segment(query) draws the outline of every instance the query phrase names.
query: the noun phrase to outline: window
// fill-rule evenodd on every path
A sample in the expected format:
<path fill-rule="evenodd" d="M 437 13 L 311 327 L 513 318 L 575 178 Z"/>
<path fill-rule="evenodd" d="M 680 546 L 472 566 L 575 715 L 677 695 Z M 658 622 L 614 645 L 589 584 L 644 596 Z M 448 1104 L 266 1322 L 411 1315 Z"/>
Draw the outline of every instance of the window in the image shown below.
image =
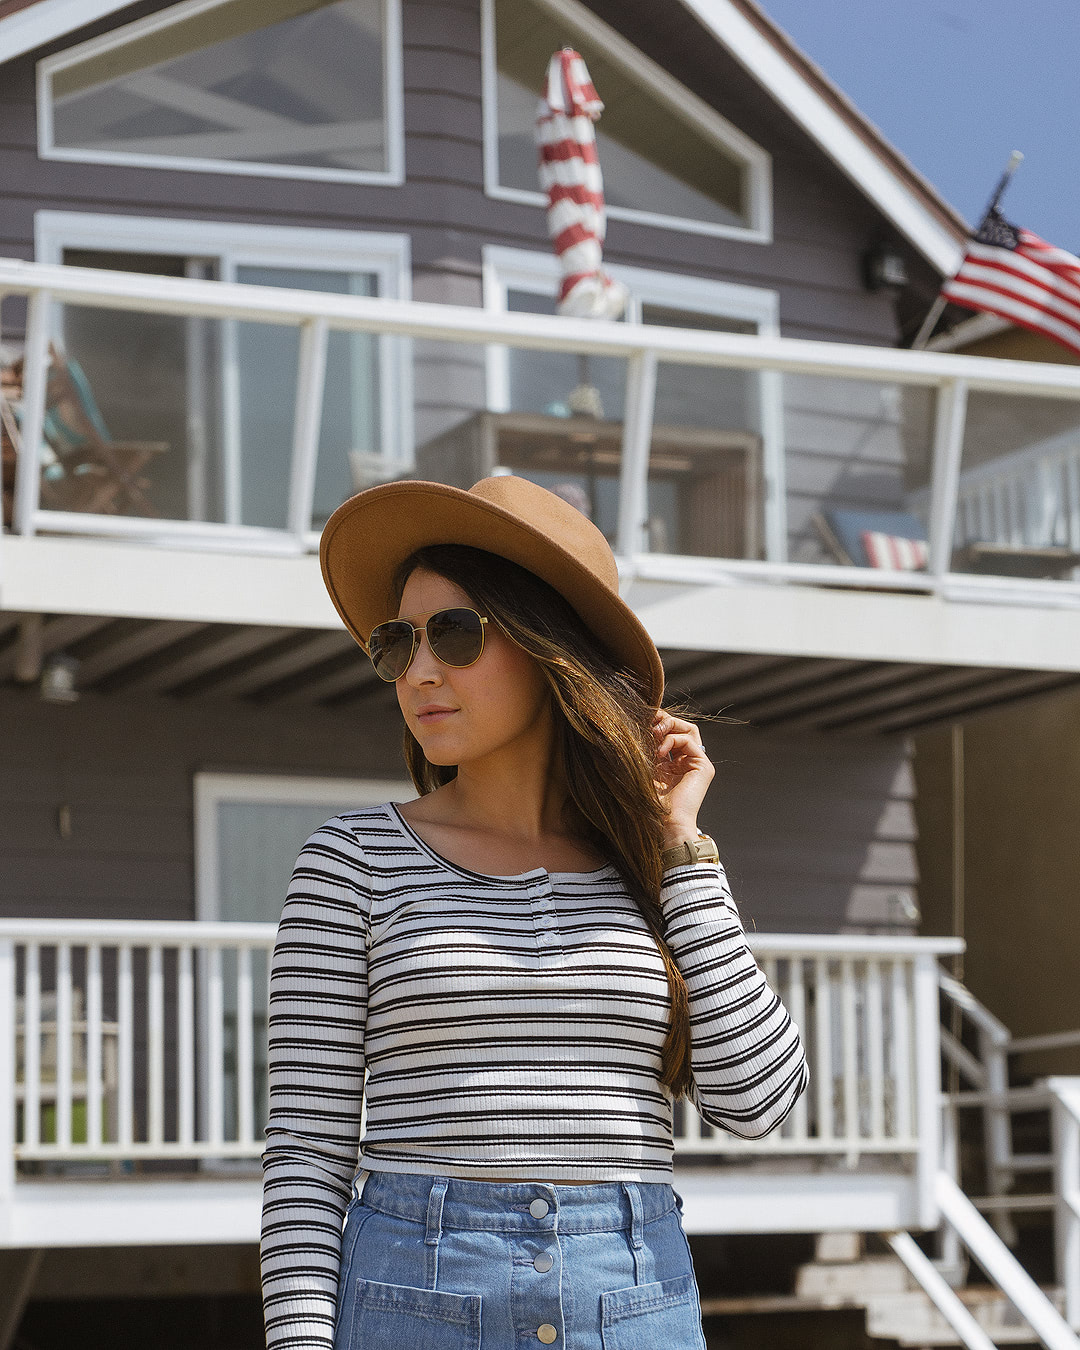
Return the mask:
<path fill-rule="evenodd" d="M 647 486 L 648 527 L 639 549 L 655 553 L 774 559 L 783 557 L 783 442 L 779 376 L 662 360 L 658 365 Z M 621 429 L 626 389 L 626 361 L 616 357 L 582 356 L 491 346 L 488 357 L 488 407 L 494 413 L 507 415 L 499 439 L 500 463 L 551 488 L 565 489 L 584 502 L 600 529 L 615 543 L 621 471 Z M 611 264 L 607 270 L 629 288 L 626 322 L 770 336 L 778 331 L 778 300 L 774 291 Z M 553 314 L 560 273 L 555 255 L 490 246 L 484 253 L 485 306 L 498 311 Z"/>
<path fill-rule="evenodd" d="M 570 42 L 580 49 L 606 108 L 595 130 L 609 216 L 699 232 L 763 240 L 770 238 L 770 159 L 762 149 L 574 0 L 485 0 L 485 156 L 488 193 L 540 204 L 534 131 L 537 105 L 551 53 Z"/>
<path fill-rule="evenodd" d="M 45 157 L 367 182 L 400 182 L 403 178 L 398 1 L 392 0 L 190 0 L 43 60 L 39 67 L 40 154 Z"/>
<path fill-rule="evenodd" d="M 66 304 L 53 309 L 53 337 L 68 366 L 76 365 L 114 439 L 161 448 L 143 467 L 144 499 L 161 519 L 280 530 L 288 527 L 290 473 L 300 338 L 296 327 L 243 321 L 227 321 Z M 409 293 L 409 241 L 402 236 L 44 212 L 37 216 L 38 260 L 110 269 L 347 294 L 407 298 Z M 402 338 L 330 332 L 310 528 L 319 531 L 333 509 L 360 487 L 373 465 L 401 466 L 411 453 L 411 391 L 408 345 Z M 93 509 L 56 503 L 59 509 Z"/>
<path fill-rule="evenodd" d="M 204 772 L 195 774 L 195 835 L 197 886 L 196 911 L 198 919 L 249 922 L 278 922 L 292 869 L 301 846 L 314 830 L 338 813 L 392 800 L 407 801 L 416 795 L 407 781 L 390 780 L 318 778 L 255 774 L 223 774 Z"/>

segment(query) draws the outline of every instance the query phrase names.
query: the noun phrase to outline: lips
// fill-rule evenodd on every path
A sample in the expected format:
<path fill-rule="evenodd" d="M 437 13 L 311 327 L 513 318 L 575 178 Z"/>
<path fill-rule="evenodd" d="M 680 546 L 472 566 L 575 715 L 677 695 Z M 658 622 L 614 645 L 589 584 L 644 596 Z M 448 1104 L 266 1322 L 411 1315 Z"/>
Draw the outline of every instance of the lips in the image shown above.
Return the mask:
<path fill-rule="evenodd" d="M 424 705 L 415 711 L 415 716 L 418 722 L 425 724 L 433 724 L 444 720 L 458 710 L 440 705 Z"/>

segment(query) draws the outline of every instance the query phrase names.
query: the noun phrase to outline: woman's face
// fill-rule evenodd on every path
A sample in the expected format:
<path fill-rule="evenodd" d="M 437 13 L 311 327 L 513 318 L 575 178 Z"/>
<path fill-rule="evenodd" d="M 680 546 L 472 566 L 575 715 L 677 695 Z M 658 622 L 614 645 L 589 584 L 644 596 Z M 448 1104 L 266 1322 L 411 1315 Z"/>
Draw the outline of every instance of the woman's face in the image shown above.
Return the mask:
<path fill-rule="evenodd" d="M 548 686 L 537 662 L 507 637 L 492 619 L 486 625 L 482 656 L 472 666 L 457 668 L 442 664 L 431 652 L 425 632 L 419 635 L 419 646 L 407 672 L 396 681 L 397 698 L 407 724 L 431 764 L 460 766 L 508 749 L 536 751 L 549 745 L 552 726 Z M 403 590 L 398 616 L 420 627 L 432 614 L 447 607 L 463 606 L 480 609 L 463 589 L 437 574 L 421 568 L 412 571 Z"/>

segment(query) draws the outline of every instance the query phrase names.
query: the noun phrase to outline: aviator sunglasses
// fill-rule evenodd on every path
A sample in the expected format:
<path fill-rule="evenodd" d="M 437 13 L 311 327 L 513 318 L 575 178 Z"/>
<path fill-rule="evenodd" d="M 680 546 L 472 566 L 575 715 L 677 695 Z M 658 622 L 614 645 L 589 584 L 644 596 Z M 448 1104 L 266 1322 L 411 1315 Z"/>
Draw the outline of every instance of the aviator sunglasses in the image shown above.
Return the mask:
<path fill-rule="evenodd" d="M 372 631 L 367 644 L 368 653 L 377 675 L 386 682 L 394 682 L 406 673 L 419 647 L 419 634 L 425 631 L 431 652 L 442 664 L 457 668 L 469 667 L 479 659 L 484 649 L 484 626 L 489 620 L 471 608 L 453 607 L 433 613 L 424 625 L 416 626 L 404 619 L 391 620 L 377 626 Z"/>

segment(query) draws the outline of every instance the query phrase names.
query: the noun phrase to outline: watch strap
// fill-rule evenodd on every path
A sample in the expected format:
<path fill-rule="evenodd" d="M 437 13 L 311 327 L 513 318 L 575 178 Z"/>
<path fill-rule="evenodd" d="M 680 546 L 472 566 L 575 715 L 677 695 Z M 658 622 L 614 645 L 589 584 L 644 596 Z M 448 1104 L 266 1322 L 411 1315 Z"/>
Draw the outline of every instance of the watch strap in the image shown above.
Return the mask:
<path fill-rule="evenodd" d="M 696 838 L 685 840 L 661 852 L 662 869 L 666 871 L 677 866 L 704 863 L 719 863 L 719 854 L 714 840 L 709 835 L 699 834 Z"/>

